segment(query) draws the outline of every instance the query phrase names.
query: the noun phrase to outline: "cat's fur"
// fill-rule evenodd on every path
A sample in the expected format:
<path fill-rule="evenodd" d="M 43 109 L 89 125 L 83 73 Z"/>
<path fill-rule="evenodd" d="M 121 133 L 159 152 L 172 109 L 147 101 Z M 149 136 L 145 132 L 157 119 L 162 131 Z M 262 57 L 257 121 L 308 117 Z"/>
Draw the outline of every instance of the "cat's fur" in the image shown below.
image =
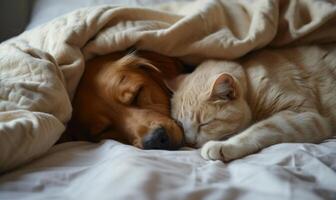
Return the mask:
<path fill-rule="evenodd" d="M 187 144 L 197 147 L 202 147 L 201 154 L 205 159 L 228 161 L 242 157 L 274 144 L 286 142 L 300 142 L 317 143 L 331 137 L 336 125 L 336 52 L 335 48 L 302 47 L 283 50 L 269 50 L 251 54 L 238 62 L 212 60 L 204 61 L 192 74 L 179 78 L 177 88 L 172 99 L 172 116 L 183 124 Z"/>

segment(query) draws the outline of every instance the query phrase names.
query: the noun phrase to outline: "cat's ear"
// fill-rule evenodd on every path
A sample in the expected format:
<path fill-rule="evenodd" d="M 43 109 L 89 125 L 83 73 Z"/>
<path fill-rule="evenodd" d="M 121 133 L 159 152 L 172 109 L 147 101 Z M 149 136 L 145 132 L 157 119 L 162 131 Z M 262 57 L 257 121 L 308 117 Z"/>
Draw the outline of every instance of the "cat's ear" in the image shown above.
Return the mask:
<path fill-rule="evenodd" d="M 168 89 L 173 93 L 177 90 L 183 81 L 187 76 L 189 74 L 181 74 L 176 77 L 172 79 L 166 80 L 164 80 L 165 83 Z"/>
<path fill-rule="evenodd" d="M 210 100 L 216 101 L 219 100 L 233 100 L 237 98 L 238 96 L 237 86 L 235 81 L 231 75 L 224 73 L 218 76 L 213 85 L 211 93 Z"/>

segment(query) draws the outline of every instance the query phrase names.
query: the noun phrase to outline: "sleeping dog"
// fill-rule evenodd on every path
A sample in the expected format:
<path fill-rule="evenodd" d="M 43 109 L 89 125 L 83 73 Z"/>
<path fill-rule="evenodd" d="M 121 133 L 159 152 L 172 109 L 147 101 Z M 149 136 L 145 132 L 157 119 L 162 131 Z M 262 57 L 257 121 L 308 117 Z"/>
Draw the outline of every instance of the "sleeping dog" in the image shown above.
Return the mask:
<path fill-rule="evenodd" d="M 66 132 L 63 135 L 61 139 L 67 138 L 71 140 L 76 140 L 99 141 L 103 139 L 112 139 L 144 149 L 177 149 L 182 145 L 183 139 L 183 133 L 181 128 L 170 116 L 170 93 L 165 84 L 164 80 L 168 80 L 173 78 L 181 72 L 182 66 L 176 59 L 157 54 L 152 52 L 141 51 L 131 53 L 119 52 L 95 58 L 86 63 L 86 69 L 80 82 L 73 100 L 73 115 Z"/>

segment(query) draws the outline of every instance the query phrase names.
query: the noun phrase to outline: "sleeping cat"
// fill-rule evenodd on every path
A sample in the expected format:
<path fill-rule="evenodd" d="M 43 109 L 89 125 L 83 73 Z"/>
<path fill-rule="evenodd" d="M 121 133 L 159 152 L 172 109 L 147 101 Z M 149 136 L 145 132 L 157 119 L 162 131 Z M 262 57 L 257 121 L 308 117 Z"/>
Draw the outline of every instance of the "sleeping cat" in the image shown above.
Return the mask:
<path fill-rule="evenodd" d="M 202 147 L 201 152 L 202 157 L 206 159 L 228 161 L 242 157 L 258 151 L 270 145 L 287 142 L 318 143 L 332 136 L 336 128 L 336 48 L 326 46 L 322 48 L 314 47 L 304 47 L 281 50 L 269 50 L 251 54 L 238 62 L 211 60 L 206 61 L 200 64 L 195 71 L 188 75 L 176 79 L 176 85 L 170 87 L 175 90 L 172 100 L 172 117 L 181 122 L 184 128 L 186 143 L 195 147 Z"/>

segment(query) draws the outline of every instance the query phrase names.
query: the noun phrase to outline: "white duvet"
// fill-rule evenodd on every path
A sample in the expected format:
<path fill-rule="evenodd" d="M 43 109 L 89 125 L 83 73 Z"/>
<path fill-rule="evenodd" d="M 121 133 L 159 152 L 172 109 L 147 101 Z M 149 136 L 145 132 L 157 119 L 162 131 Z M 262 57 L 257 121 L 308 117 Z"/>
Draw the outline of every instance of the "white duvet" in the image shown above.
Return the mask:
<path fill-rule="evenodd" d="M 197 151 L 144 151 L 112 141 L 95 144 L 77 142 L 59 145 L 52 147 L 64 130 L 66 123 L 71 116 L 71 100 L 84 68 L 85 60 L 97 56 L 132 47 L 154 51 L 167 55 L 180 57 L 186 62 L 195 64 L 207 58 L 233 59 L 243 57 L 246 53 L 262 48 L 279 48 L 300 45 L 334 44 L 336 40 L 336 6 L 334 1 L 302 0 L 283 1 L 271 0 L 226 0 L 202 0 L 192 3 L 172 4 L 161 7 L 164 11 L 141 8 L 102 6 L 85 8 L 58 18 L 48 23 L 27 31 L 19 36 L 0 44 L 0 172 L 8 172 L 0 177 L 0 199 L 183 199 L 335 199 L 336 139 L 320 144 L 282 144 L 273 146 L 257 154 L 227 164 L 202 160 Z M 28 162 L 42 156 L 31 163 Z"/>

